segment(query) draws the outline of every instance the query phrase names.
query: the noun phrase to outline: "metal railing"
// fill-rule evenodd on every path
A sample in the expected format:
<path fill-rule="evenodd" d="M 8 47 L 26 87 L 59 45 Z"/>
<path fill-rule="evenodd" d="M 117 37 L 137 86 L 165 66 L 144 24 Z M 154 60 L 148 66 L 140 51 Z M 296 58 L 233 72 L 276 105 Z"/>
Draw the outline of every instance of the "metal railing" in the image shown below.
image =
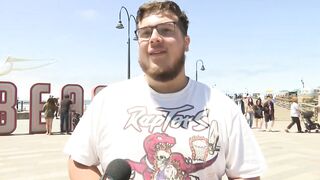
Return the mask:
<path fill-rule="evenodd" d="M 314 100 L 308 103 L 299 103 L 300 107 L 302 111 L 303 112 L 312 111 L 314 115 L 313 115 L 312 119 L 313 121 L 317 121 L 318 117 L 318 108 L 316 108 L 319 100 L 315 99 Z M 276 104 L 281 107 L 288 109 L 290 109 L 290 107 L 291 103 L 289 98 L 277 97 L 276 100 Z"/>

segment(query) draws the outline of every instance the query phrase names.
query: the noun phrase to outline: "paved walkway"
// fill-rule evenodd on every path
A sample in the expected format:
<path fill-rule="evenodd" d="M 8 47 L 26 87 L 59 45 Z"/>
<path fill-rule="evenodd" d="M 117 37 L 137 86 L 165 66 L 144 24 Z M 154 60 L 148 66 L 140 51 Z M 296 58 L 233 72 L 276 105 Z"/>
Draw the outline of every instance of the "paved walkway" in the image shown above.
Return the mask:
<path fill-rule="evenodd" d="M 29 120 L 18 120 L 16 132 L 9 136 L 0 136 L 0 180 L 68 180 L 67 165 L 67 156 L 64 155 L 62 151 L 65 143 L 69 136 L 70 135 L 61 135 L 57 133 L 50 136 L 43 134 L 37 134 L 31 135 L 27 134 L 29 131 Z M 59 121 L 54 119 L 53 126 L 54 132 L 58 132 Z"/>
<path fill-rule="evenodd" d="M 28 120 L 18 120 L 18 125 L 16 131 L 11 136 L 0 136 L 0 180 L 68 180 L 68 175 L 66 162 L 67 158 L 62 152 L 65 143 L 69 136 L 56 134 L 49 136 L 42 134 L 28 135 Z M 294 133 L 296 129 L 295 125 L 291 129 L 293 133 L 286 133 L 283 130 L 290 121 L 288 117 L 286 117 L 285 113 L 279 113 L 273 132 L 265 132 L 257 129 L 253 129 L 257 139 L 266 158 L 268 166 L 268 171 L 261 178 L 267 180 L 320 180 L 320 133 Z M 57 133 L 59 122 L 55 119 L 53 128 Z M 278 108 L 277 112 L 286 111 Z"/>
<path fill-rule="evenodd" d="M 266 173 L 262 179 L 271 180 L 299 180 L 303 179 L 308 180 L 320 180 L 320 133 L 287 133 L 282 130 L 291 122 L 289 121 L 278 121 L 274 128 L 275 132 L 262 132 L 258 130 L 254 130 L 257 139 L 263 152 L 267 162 L 268 168 Z M 291 127 L 292 132 L 297 131 L 295 126 Z"/>

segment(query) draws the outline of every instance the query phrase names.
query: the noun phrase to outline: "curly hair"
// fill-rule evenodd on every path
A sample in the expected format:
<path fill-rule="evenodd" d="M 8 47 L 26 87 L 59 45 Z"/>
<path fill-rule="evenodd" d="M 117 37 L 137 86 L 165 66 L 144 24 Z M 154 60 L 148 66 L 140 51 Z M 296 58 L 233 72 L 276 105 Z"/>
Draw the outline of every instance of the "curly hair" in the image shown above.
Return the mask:
<path fill-rule="evenodd" d="M 177 24 L 185 37 L 187 34 L 189 22 L 188 18 L 185 12 L 183 10 L 182 12 L 180 8 L 175 2 L 171 1 L 151 1 L 140 6 L 137 12 L 137 16 L 136 17 L 137 21 L 136 23 L 138 27 L 138 23 L 142 21 L 142 20 L 146 15 L 162 13 L 172 13 L 178 17 L 178 19 L 179 19 Z"/>

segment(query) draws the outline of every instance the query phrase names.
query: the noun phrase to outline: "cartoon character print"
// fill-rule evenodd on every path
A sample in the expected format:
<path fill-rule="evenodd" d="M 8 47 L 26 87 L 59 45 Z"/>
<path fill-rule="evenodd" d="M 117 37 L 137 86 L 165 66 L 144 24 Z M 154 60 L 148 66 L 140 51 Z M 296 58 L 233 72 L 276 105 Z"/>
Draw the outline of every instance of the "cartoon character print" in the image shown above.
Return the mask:
<path fill-rule="evenodd" d="M 175 138 L 170 136 L 165 133 L 155 133 L 146 137 L 144 141 L 144 148 L 146 155 L 141 158 L 140 162 L 136 162 L 131 160 L 127 160 L 133 171 L 140 174 L 147 180 L 153 179 L 160 180 L 188 180 L 192 177 L 199 179 L 199 178 L 191 174 L 207 167 L 213 164 L 216 160 L 218 156 L 216 152 L 214 156 L 210 156 L 211 159 L 207 160 L 208 155 L 203 159 L 187 158 L 183 154 L 176 152 L 172 152 L 172 149 L 176 142 Z M 206 142 L 210 142 L 206 138 L 202 137 L 200 138 Z M 208 144 L 207 148 L 209 153 L 211 149 Z M 193 154 L 197 152 L 194 149 Z M 193 162 L 195 159 L 197 162 Z"/>
<path fill-rule="evenodd" d="M 146 155 L 145 156 L 141 158 L 140 162 L 135 162 L 131 160 L 127 160 L 133 170 L 138 173 L 142 175 L 146 180 L 150 180 L 152 177 L 152 175 L 155 171 L 155 169 L 163 169 L 165 166 L 167 160 L 170 156 L 171 152 L 171 148 L 176 144 L 175 138 L 167 135 L 168 134 L 162 133 L 155 133 L 146 137 L 144 141 L 144 149 L 146 153 Z"/>
<path fill-rule="evenodd" d="M 194 163 L 188 158 L 184 157 L 184 155 L 180 153 L 175 152 L 170 155 L 170 157 L 167 162 L 165 167 L 161 170 L 156 171 L 152 179 L 163 180 L 191 180 L 191 177 L 194 177 L 196 179 L 200 179 L 196 176 L 191 175 L 191 173 L 193 173 L 205 168 L 213 164 L 216 160 L 218 156 L 216 156 L 213 158 L 205 162 L 201 163 Z"/>
<path fill-rule="evenodd" d="M 189 144 L 192 154 L 192 160 L 197 161 L 205 161 L 209 155 L 213 155 L 217 152 L 220 151 L 220 147 L 218 144 L 219 138 L 218 125 L 217 121 L 213 120 L 210 125 L 210 126 L 208 134 L 208 138 L 201 136 L 194 136 L 190 138 L 189 139 Z"/>

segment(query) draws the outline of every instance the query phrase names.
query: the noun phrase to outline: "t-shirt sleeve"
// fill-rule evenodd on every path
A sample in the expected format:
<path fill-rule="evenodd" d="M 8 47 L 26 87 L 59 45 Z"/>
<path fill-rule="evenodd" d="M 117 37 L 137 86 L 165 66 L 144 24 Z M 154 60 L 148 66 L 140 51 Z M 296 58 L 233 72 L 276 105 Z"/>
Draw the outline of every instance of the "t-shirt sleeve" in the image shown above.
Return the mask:
<path fill-rule="evenodd" d="M 98 165 L 99 163 L 96 151 L 96 147 L 94 141 L 95 141 L 94 136 L 93 128 L 94 124 L 93 118 L 92 116 L 94 112 L 91 110 L 94 109 L 89 107 L 84 114 L 78 124 L 74 131 L 67 142 L 64 148 L 64 153 L 70 156 L 73 160 L 85 165 L 90 166 L 94 165 Z"/>
<path fill-rule="evenodd" d="M 261 176 L 266 168 L 266 163 L 259 146 L 252 131 L 249 127 L 243 115 L 239 112 L 233 112 L 232 119 L 229 125 L 229 132 L 227 132 L 228 136 L 228 145 L 226 149 L 226 173 L 228 177 L 236 177 L 247 178 Z"/>

